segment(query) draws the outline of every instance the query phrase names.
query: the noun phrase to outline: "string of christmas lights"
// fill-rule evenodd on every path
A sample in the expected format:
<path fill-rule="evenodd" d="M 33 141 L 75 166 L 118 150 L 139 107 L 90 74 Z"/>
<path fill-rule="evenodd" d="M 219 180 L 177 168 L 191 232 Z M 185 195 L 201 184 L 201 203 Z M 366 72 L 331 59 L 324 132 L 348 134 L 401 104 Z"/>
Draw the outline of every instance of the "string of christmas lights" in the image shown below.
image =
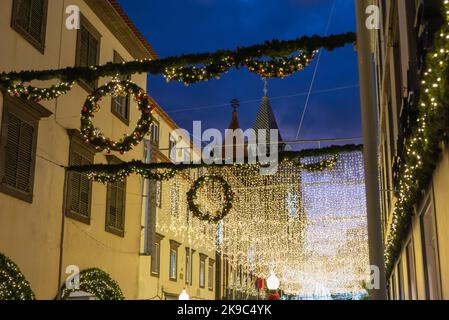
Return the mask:
<path fill-rule="evenodd" d="M 425 63 L 427 69 L 422 79 L 418 109 L 418 118 L 416 124 L 412 124 L 409 136 L 406 138 L 405 153 L 399 174 L 398 190 L 395 195 L 397 199 L 393 213 L 392 223 L 389 227 L 385 252 L 386 269 L 387 277 L 390 276 L 402 248 L 402 242 L 409 229 L 414 210 L 414 205 L 419 202 L 421 191 L 427 189 L 436 166 L 435 159 L 438 159 L 441 152 L 440 143 L 446 140 L 449 133 L 449 89 L 449 70 L 449 0 L 444 0 L 444 13 L 446 20 L 440 31 L 435 36 L 433 48 L 427 55 Z"/>
<path fill-rule="evenodd" d="M 67 288 L 64 283 L 61 293 L 61 299 L 65 300 L 69 298 L 71 293 L 78 291 L 86 292 L 91 294 L 98 300 L 124 300 L 123 294 L 117 282 L 110 277 L 110 275 L 100 269 L 96 268 L 93 268 L 84 270 L 79 273 L 79 283 L 73 283 L 73 289 Z"/>
<path fill-rule="evenodd" d="M 120 63 L 108 63 L 104 65 L 85 67 L 72 67 L 56 70 L 8 72 L 0 73 L 0 87 L 12 92 L 21 92 L 21 96 L 31 99 L 38 100 L 55 98 L 66 91 L 67 87 L 61 88 L 54 93 L 55 87 L 43 91 L 24 84 L 36 80 L 44 81 L 53 80 L 60 80 L 62 84 L 69 84 L 81 80 L 89 82 L 105 77 L 114 77 L 118 74 L 124 76 L 139 73 L 146 73 L 156 75 L 162 74 L 169 80 L 178 80 L 188 84 L 218 78 L 232 67 L 237 68 L 248 67 L 251 72 L 256 72 L 266 77 L 283 77 L 288 74 L 302 70 L 308 63 L 307 58 L 311 58 L 311 54 L 322 47 L 330 51 L 356 41 L 355 33 L 349 32 L 347 33 L 322 37 L 315 35 L 310 37 L 305 36 L 292 40 L 282 41 L 278 40 L 266 41 L 265 43 L 246 47 L 240 47 L 235 50 L 221 50 L 206 53 L 185 55 L 154 60 L 139 60 Z M 296 57 L 292 59 L 287 57 L 296 53 Z M 265 57 L 269 60 L 264 61 L 258 60 Z M 265 72 L 265 68 L 272 71 Z"/>
<path fill-rule="evenodd" d="M 273 176 L 247 176 L 228 168 L 220 170 L 236 192 L 233 208 L 228 216 L 222 220 L 222 233 L 219 237 L 220 249 L 233 270 L 241 270 L 245 273 L 266 279 L 272 270 L 281 278 L 281 290 L 287 293 L 307 297 L 323 297 L 345 294 L 353 296 L 366 294 L 361 284 L 368 276 L 368 255 L 363 160 L 361 152 L 351 152 L 339 154 L 337 165 L 330 169 L 317 172 L 307 172 L 285 163 L 280 165 L 278 173 Z M 231 279 L 231 289 L 247 291 L 240 283 L 240 276 L 238 272 Z M 325 156 L 305 158 L 303 163 L 312 163 L 323 160 Z M 214 190 L 208 190 L 209 194 L 203 194 L 204 204 L 214 194 Z"/>
<path fill-rule="evenodd" d="M 11 260 L 0 252 L 0 301 L 9 300 L 34 300 L 35 296 L 32 290 L 28 281 L 27 281 L 17 265 Z"/>

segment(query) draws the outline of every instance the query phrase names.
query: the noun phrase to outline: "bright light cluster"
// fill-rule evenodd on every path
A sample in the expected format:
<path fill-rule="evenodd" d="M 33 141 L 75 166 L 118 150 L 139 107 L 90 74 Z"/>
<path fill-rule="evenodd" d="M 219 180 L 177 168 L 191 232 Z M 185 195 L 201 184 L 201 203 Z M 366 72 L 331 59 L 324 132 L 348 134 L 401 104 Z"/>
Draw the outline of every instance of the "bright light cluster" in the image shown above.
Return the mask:
<path fill-rule="evenodd" d="M 363 159 L 361 152 L 350 152 L 337 155 L 337 163 L 327 170 L 311 172 L 287 162 L 280 163 L 277 174 L 269 176 L 260 175 L 257 171 L 243 171 L 235 167 L 218 167 L 204 168 L 204 174 L 223 175 L 235 193 L 234 205 L 229 214 L 217 226 L 188 216 L 184 197 L 192 182 L 188 175 L 179 175 L 164 184 L 169 195 L 178 194 L 181 200 L 172 202 L 170 213 L 158 215 L 158 228 L 159 232 L 169 231 L 193 247 L 204 248 L 208 250 L 220 250 L 230 266 L 230 288 L 243 291 L 254 290 L 254 285 L 248 286 L 240 281 L 240 272 L 265 279 L 274 271 L 281 281 L 280 289 L 287 293 L 307 297 L 323 298 L 338 294 L 356 295 L 364 292 L 362 284 L 368 275 L 368 248 Z M 203 189 L 197 200 L 202 210 L 212 212 L 220 207 L 223 201 L 221 186 L 212 184 Z M 326 160 L 330 156 L 316 156 L 303 159 L 304 166 Z"/>

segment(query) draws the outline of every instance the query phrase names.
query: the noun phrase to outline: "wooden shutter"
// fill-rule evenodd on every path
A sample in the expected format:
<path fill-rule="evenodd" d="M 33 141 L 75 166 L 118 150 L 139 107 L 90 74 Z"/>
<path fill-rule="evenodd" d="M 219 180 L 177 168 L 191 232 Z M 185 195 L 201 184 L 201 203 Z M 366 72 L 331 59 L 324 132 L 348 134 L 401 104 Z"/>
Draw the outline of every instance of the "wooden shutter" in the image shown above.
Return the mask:
<path fill-rule="evenodd" d="M 89 33 L 88 36 L 88 43 L 89 41 L 88 50 L 88 66 L 92 66 L 97 64 L 98 50 L 98 41 L 93 35 Z"/>
<path fill-rule="evenodd" d="M 125 218 L 125 204 L 126 182 L 115 182 L 108 184 L 107 197 L 106 225 L 106 231 L 110 232 L 119 236 L 124 236 Z"/>
<path fill-rule="evenodd" d="M 89 34 L 87 29 L 83 26 L 82 25 L 80 31 L 80 36 L 78 52 L 78 66 L 85 67 L 87 67 L 89 63 L 88 59 L 89 45 Z"/>
<path fill-rule="evenodd" d="M 108 203 L 108 225 L 111 227 L 116 227 L 117 215 L 117 208 L 116 203 L 117 193 L 117 189 L 115 183 L 111 183 L 110 185 L 109 183 Z"/>
<path fill-rule="evenodd" d="M 70 207 L 71 211 L 75 213 L 79 213 L 79 208 L 80 206 L 79 201 L 80 197 L 81 181 L 81 174 L 77 172 L 73 172 L 69 175 L 71 175 L 70 182 Z M 72 158 L 71 165 L 81 165 L 81 157 L 80 155 L 76 153 L 72 153 Z"/>
<path fill-rule="evenodd" d="M 77 45 L 76 66 L 87 67 L 98 64 L 100 47 L 100 42 L 101 36 L 95 28 L 88 21 L 82 14 L 81 17 L 81 25 L 78 31 Z M 94 90 L 97 86 L 97 80 L 89 82 L 83 80 L 79 81 L 80 85 L 89 92 Z"/>
<path fill-rule="evenodd" d="M 45 44 L 46 24 L 48 3 L 47 0 L 14 0 L 13 3 L 12 28 L 16 30 L 26 40 L 40 51 L 44 53 Z"/>
<path fill-rule="evenodd" d="M 31 13 L 32 0 L 14 0 L 18 2 L 17 7 L 15 14 L 15 21 L 19 27 L 20 26 L 24 30 L 29 32 L 29 24 Z"/>
<path fill-rule="evenodd" d="M 122 97 L 122 96 L 112 98 L 112 112 L 117 116 L 123 121 L 124 121 L 126 125 L 128 125 L 129 117 L 129 111 L 130 101 L 129 96 L 130 95 Z M 114 63 L 120 63 L 124 62 L 124 60 L 115 50 L 113 60 Z M 121 80 L 129 80 L 131 76 L 124 76 L 120 75 L 118 78 Z"/>
<path fill-rule="evenodd" d="M 3 183 L 27 194 L 30 194 L 32 189 L 32 176 L 33 156 L 35 137 L 35 130 L 34 126 L 23 121 L 14 114 L 10 113 L 8 115 L 8 124 L 7 139 L 5 151 L 5 163 Z"/>
<path fill-rule="evenodd" d="M 32 180 L 31 177 L 33 161 L 33 148 L 35 136 L 35 131 L 34 126 L 22 121 L 20 131 L 20 135 L 19 154 L 17 174 L 17 188 L 27 193 L 30 193 L 32 189 L 31 184 L 30 186 Z"/>
<path fill-rule="evenodd" d="M 10 186 L 15 187 L 16 183 L 16 177 L 18 161 L 18 146 L 20 142 L 20 127 L 21 121 L 15 116 L 9 113 L 8 118 L 8 126 L 7 141 L 5 151 L 5 163 L 4 174 L 2 183 L 6 184 Z"/>
<path fill-rule="evenodd" d="M 85 174 L 78 173 L 72 171 L 70 179 L 70 209 L 72 213 L 80 216 L 86 218 L 90 217 L 90 203 L 91 183 Z M 79 153 L 75 151 L 72 151 L 71 160 L 71 165 L 87 165 L 92 162 L 85 158 Z"/>
<path fill-rule="evenodd" d="M 44 1 L 42 0 L 32 0 L 31 3 L 31 10 L 29 26 L 29 30 L 28 30 L 31 36 L 39 42 L 43 41 L 42 40 L 42 36 L 43 32 L 42 27 L 43 29 L 44 7 Z"/>

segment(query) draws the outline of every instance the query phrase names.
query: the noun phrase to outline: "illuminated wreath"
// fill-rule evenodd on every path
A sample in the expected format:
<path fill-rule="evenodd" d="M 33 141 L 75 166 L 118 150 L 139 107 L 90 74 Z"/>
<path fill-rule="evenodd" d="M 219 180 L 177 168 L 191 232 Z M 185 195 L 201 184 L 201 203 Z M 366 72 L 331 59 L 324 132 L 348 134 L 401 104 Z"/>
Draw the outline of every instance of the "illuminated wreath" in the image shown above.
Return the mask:
<path fill-rule="evenodd" d="M 82 291 L 93 295 L 96 299 L 101 300 L 124 300 L 123 294 L 117 282 L 110 277 L 110 275 L 100 269 L 96 268 L 83 270 L 79 274 L 79 283 L 74 283 L 76 289 L 70 289 L 65 286 L 62 288 L 61 297 L 62 300 L 67 300 L 71 294 L 78 291 Z"/>
<path fill-rule="evenodd" d="M 216 223 L 222 220 L 229 213 L 233 206 L 234 197 L 235 195 L 231 188 L 231 187 L 223 177 L 215 175 L 210 175 L 208 176 L 203 176 L 197 179 L 193 184 L 191 188 L 187 193 L 187 198 L 188 206 L 190 211 L 193 215 L 201 220 L 208 221 L 214 223 Z M 221 211 L 217 211 L 213 216 L 209 213 L 202 212 L 195 201 L 196 201 L 199 190 L 204 187 L 209 182 L 214 182 L 218 183 L 222 186 L 224 194 L 224 202 Z"/>
<path fill-rule="evenodd" d="M 95 90 L 86 100 L 81 113 L 81 131 L 84 136 L 86 144 L 91 144 L 99 151 L 105 150 L 109 153 L 112 151 L 116 151 L 122 154 L 129 151 L 143 140 L 144 136 L 150 132 L 150 127 L 153 121 L 151 111 L 155 107 L 143 89 L 137 85 L 127 80 L 123 81 L 113 81 Z M 105 137 L 101 131 L 93 125 L 92 119 L 95 113 L 100 111 L 100 107 L 98 103 L 104 95 L 121 96 L 133 95 L 138 107 L 142 114 L 132 134 L 124 136 L 121 140 L 117 142 Z"/>
<path fill-rule="evenodd" d="M 16 264 L 7 257 L 0 252 L 0 301 L 5 300 L 34 300 L 35 296 L 31 288 L 29 282 L 25 278 Z"/>

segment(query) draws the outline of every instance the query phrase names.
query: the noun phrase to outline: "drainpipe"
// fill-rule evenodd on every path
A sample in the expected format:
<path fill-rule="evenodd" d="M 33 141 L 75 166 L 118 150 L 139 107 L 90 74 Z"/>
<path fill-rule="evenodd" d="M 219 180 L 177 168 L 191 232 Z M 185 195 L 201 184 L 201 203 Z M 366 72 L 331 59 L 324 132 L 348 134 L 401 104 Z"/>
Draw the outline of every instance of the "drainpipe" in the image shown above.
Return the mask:
<path fill-rule="evenodd" d="M 65 213 L 67 197 L 67 189 L 68 173 L 67 168 L 64 168 L 64 179 L 62 209 L 61 223 L 60 238 L 59 259 L 58 264 L 58 282 L 57 280 L 58 285 L 56 298 L 58 301 L 61 297 L 61 291 L 62 281 L 61 281 L 63 269 L 63 259 L 64 249 L 65 227 L 65 218 L 66 214 Z"/>
<path fill-rule="evenodd" d="M 375 103 L 373 73 L 373 67 L 371 51 L 370 36 L 371 31 L 366 26 L 365 22 L 368 17 L 366 14 L 366 9 L 370 3 L 368 0 L 355 0 L 356 4 L 357 28 L 357 46 L 359 70 L 362 124 L 363 132 L 364 156 L 364 161 L 366 192 L 367 220 L 368 224 L 369 256 L 370 265 L 375 266 L 379 268 L 379 287 L 370 291 L 372 300 L 387 300 L 384 250 L 382 232 L 382 224 L 381 219 L 377 159 L 378 161 L 377 146 L 377 112 Z"/>

